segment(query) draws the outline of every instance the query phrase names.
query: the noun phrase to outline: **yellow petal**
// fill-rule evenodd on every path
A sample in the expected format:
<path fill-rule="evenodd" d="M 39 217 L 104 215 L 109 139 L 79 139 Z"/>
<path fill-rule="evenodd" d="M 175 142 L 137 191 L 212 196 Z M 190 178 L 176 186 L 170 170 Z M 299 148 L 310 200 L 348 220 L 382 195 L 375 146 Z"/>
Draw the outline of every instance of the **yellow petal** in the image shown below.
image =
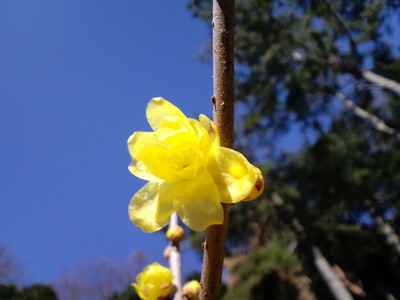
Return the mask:
<path fill-rule="evenodd" d="M 189 122 L 195 133 L 194 136 L 195 141 L 198 145 L 198 148 L 200 152 L 203 161 L 206 163 L 212 147 L 212 141 L 208 131 L 207 130 L 199 121 L 192 119 L 188 119 Z"/>
<path fill-rule="evenodd" d="M 173 166 L 174 160 L 171 160 L 170 157 L 173 153 L 170 149 L 162 145 L 149 145 L 145 150 L 140 153 L 137 164 L 139 168 L 147 170 L 151 174 L 158 178 L 165 180 L 175 181 L 180 180 L 178 170 Z"/>
<path fill-rule="evenodd" d="M 140 164 L 139 162 L 139 167 L 137 161 L 135 160 L 128 166 L 128 170 L 134 175 L 142 179 L 149 181 L 160 181 L 160 179 L 151 174 L 144 170 L 145 168 L 139 168 Z"/>
<path fill-rule="evenodd" d="M 170 269 L 164 267 L 157 263 L 153 263 L 153 264 L 146 266 L 142 272 L 137 275 L 136 279 L 137 283 L 132 284 L 136 290 L 140 298 L 146 300 L 157 300 L 162 298 L 166 298 L 173 290 L 173 275 Z"/>
<path fill-rule="evenodd" d="M 170 216 L 174 212 L 173 203 L 170 198 L 164 197 L 160 199 L 159 194 L 159 190 L 161 183 L 155 182 L 149 182 L 133 196 L 129 205 L 129 215 L 132 222 L 146 232 L 154 232 L 166 226 L 169 222 Z"/>
<path fill-rule="evenodd" d="M 215 124 L 206 116 L 200 113 L 199 120 L 201 124 L 205 129 L 208 133 L 211 141 L 213 144 L 213 146 L 218 146 L 220 145 L 220 141 L 218 133 L 218 130 Z"/>
<path fill-rule="evenodd" d="M 248 201 L 257 198 L 264 190 L 265 183 L 261 172 L 258 168 L 253 165 L 252 168 L 252 170 L 254 174 L 257 178 L 255 183 L 251 191 L 250 192 L 243 201 Z"/>
<path fill-rule="evenodd" d="M 133 283 L 132 285 L 135 289 L 140 299 L 144 300 L 148 300 L 149 299 L 147 295 L 147 294 L 143 293 L 146 291 L 140 287 L 141 286 L 136 283 Z"/>
<path fill-rule="evenodd" d="M 244 200 L 251 192 L 256 183 L 259 178 L 259 174 L 253 168 L 254 166 L 250 164 L 244 156 L 238 152 L 228 148 L 218 147 L 213 149 L 214 157 L 210 161 L 208 168 L 220 190 L 221 196 L 221 202 L 228 203 L 235 203 Z"/>
<path fill-rule="evenodd" d="M 153 130 L 157 133 L 160 140 L 163 140 L 169 136 L 174 134 L 180 131 L 186 131 L 191 130 L 187 122 L 187 118 L 178 108 L 168 101 L 160 97 L 153 98 L 147 105 L 146 114 L 149 123 Z"/>
<path fill-rule="evenodd" d="M 195 179 L 178 182 L 163 182 L 160 188 L 160 195 L 174 199 L 174 205 L 182 221 L 190 228 L 197 231 L 204 231 L 208 226 L 216 224 L 222 224 L 223 220 L 223 212 L 218 189 L 211 176 L 205 169 Z"/>
<path fill-rule="evenodd" d="M 130 136 L 128 140 L 128 149 L 130 154 L 132 158 L 138 159 L 139 154 L 147 147 L 150 145 L 158 145 L 162 144 L 158 139 L 156 133 L 152 132 L 145 132 L 137 131 Z"/>
<path fill-rule="evenodd" d="M 132 158 L 132 162 L 128 168 L 130 172 L 136 176 L 145 180 L 152 181 L 157 181 L 159 180 L 149 167 L 146 163 L 141 160 L 141 154 L 147 147 L 152 146 L 157 146 L 162 147 L 162 143 L 158 141 L 156 133 L 152 132 L 136 132 L 130 136 L 128 140 L 128 149 L 130 154 Z"/>

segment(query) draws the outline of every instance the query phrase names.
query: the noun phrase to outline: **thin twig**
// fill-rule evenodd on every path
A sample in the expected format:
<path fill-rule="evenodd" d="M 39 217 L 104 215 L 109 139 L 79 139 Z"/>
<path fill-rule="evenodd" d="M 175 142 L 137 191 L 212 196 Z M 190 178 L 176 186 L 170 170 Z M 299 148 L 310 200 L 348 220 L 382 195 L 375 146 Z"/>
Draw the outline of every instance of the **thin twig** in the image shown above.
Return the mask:
<path fill-rule="evenodd" d="M 232 148 L 233 142 L 234 106 L 234 0 L 213 0 L 213 64 L 214 96 L 212 97 L 213 105 L 213 119 L 218 128 L 221 144 L 221 146 Z M 224 221 L 222 225 L 212 225 L 207 230 L 206 239 L 203 245 L 204 250 L 203 265 L 201 280 L 200 300 L 215 300 L 219 299 L 226 239 L 230 210 L 233 205 L 223 204 L 224 214 Z"/>
<path fill-rule="evenodd" d="M 176 289 L 173 300 L 181 300 L 182 298 L 182 291 L 181 268 L 181 260 L 180 255 L 179 244 L 176 244 L 172 243 L 171 247 L 170 245 L 169 262 L 170 268 L 173 274 L 173 283 L 176 288 Z M 176 212 L 171 215 L 171 217 L 169 227 L 172 228 L 178 226 L 178 216 Z"/>

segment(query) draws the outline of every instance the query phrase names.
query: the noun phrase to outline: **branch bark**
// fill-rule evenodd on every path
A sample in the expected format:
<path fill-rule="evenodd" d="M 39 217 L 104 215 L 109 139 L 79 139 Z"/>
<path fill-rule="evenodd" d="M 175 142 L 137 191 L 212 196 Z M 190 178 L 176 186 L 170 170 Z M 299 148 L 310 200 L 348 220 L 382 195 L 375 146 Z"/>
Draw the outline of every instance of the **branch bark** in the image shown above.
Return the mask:
<path fill-rule="evenodd" d="M 234 4 L 235 0 L 213 0 L 213 19 L 212 23 L 213 31 L 213 72 L 214 94 L 212 98 L 213 106 L 213 118 L 218 130 L 220 138 L 221 146 L 231 148 L 233 144 L 234 104 Z M 224 221 L 222 225 L 212 225 L 207 230 L 206 239 L 203 245 L 204 250 L 203 263 L 201 282 L 200 300 L 215 300 L 219 299 L 221 283 L 223 263 L 225 252 L 226 237 L 230 212 L 232 205 L 228 204 L 222 204 L 224 211 Z"/>

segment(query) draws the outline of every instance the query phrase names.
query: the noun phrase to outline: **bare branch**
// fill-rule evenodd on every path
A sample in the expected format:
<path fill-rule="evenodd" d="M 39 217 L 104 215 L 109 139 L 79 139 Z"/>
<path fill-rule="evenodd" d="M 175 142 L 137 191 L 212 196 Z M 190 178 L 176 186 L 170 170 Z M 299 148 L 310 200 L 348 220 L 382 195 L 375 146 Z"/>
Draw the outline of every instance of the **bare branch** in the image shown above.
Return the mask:
<path fill-rule="evenodd" d="M 333 269 L 342 281 L 351 292 L 356 295 L 361 297 L 365 297 L 366 295 L 365 291 L 358 285 L 351 282 L 346 276 L 346 275 L 342 269 L 337 265 L 333 265 Z"/>
<path fill-rule="evenodd" d="M 182 298 L 182 291 L 181 268 L 181 259 L 180 255 L 179 244 L 176 244 L 172 243 L 169 254 L 169 262 L 170 268 L 173 274 L 173 283 L 176 288 L 176 289 L 173 300 L 181 300 Z M 178 226 L 178 216 L 176 212 L 171 215 L 171 217 L 169 227 L 172 228 Z"/>
<path fill-rule="evenodd" d="M 345 106 L 345 107 L 350 109 L 358 116 L 370 122 L 373 127 L 377 130 L 391 135 L 395 135 L 398 138 L 400 138 L 400 134 L 395 130 L 391 127 L 387 126 L 383 120 L 370 113 L 358 106 L 351 100 L 345 95 L 339 92 L 335 94 L 337 98 L 344 102 Z"/>
<path fill-rule="evenodd" d="M 361 68 L 360 71 L 363 78 L 368 81 L 374 84 L 383 88 L 385 88 L 395 93 L 400 96 L 400 83 L 382 76 L 371 71 Z"/>

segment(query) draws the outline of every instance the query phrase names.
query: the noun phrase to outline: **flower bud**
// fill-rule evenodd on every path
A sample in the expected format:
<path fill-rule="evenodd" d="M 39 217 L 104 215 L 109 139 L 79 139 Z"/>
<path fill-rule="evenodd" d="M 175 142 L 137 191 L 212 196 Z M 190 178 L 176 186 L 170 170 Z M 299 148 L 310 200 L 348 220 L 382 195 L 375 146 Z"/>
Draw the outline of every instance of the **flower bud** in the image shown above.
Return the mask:
<path fill-rule="evenodd" d="M 167 246 L 164 251 L 163 254 L 164 258 L 167 260 L 171 259 L 170 258 L 171 252 L 171 246 Z"/>
<path fill-rule="evenodd" d="M 154 300 L 167 299 L 168 295 L 171 294 L 174 288 L 172 281 L 173 281 L 173 275 L 170 269 L 164 267 L 157 263 L 152 264 L 145 267 L 145 268 L 136 278 L 137 283 L 132 284 L 136 290 L 140 298 L 144 300 Z"/>
<path fill-rule="evenodd" d="M 201 287 L 199 282 L 195 280 L 192 280 L 184 285 L 182 290 L 182 294 L 186 300 L 197 300 Z"/>
<path fill-rule="evenodd" d="M 176 226 L 170 227 L 167 231 L 166 236 L 168 240 L 169 240 L 174 244 L 176 244 L 180 242 L 184 237 L 184 231 L 182 227 L 178 225 Z"/>

